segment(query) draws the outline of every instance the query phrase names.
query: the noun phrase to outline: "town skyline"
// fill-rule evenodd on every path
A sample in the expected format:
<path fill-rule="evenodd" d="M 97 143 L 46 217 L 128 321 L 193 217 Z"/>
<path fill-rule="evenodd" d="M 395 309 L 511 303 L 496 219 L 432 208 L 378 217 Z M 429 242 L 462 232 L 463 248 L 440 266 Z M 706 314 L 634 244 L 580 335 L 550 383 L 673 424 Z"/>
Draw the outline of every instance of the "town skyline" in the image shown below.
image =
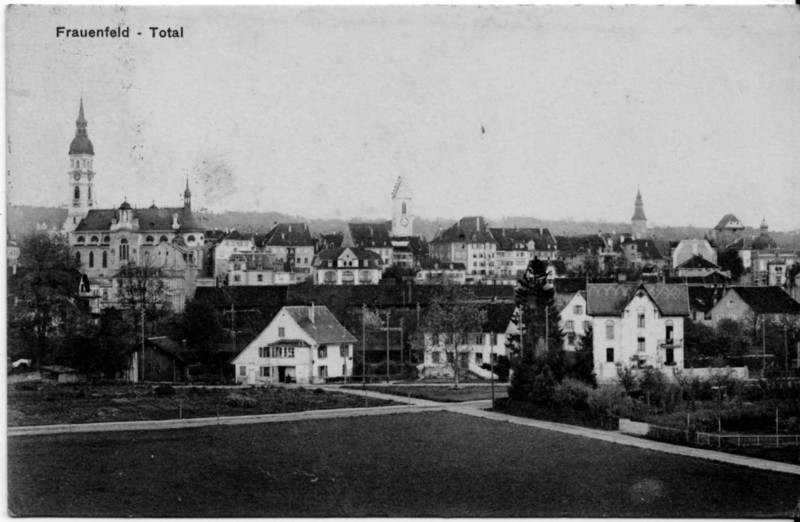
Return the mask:
<path fill-rule="evenodd" d="M 8 157 L 9 205 L 63 206 L 68 200 L 68 144 L 73 139 L 80 98 L 84 99 L 89 136 L 95 146 L 96 198 L 101 208 L 117 207 L 125 199 L 138 207 L 178 205 L 187 176 L 198 209 L 278 212 L 313 219 L 388 219 L 391 187 L 399 175 L 408 178 L 414 190 L 413 214 L 430 219 L 483 215 L 493 222 L 510 215 L 555 220 L 629 222 L 637 189 L 641 190 L 649 225 L 712 228 L 724 214 L 733 213 L 753 229 L 766 217 L 771 230 L 790 231 L 800 228 L 795 204 L 800 188 L 794 138 L 798 130 L 800 67 L 789 56 L 799 45 L 791 36 L 791 8 L 588 8 L 576 12 L 563 8 L 422 8 L 59 8 L 11 7 L 8 28 Z M 215 30 L 226 35 L 218 51 L 191 35 L 181 40 L 69 41 L 48 34 L 58 26 L 139 25 L 155 14 L 183 26 Z M 42 31 L 43 48 L 25 45 L 21 33 Z M 258 21 L 276 30 L 266 35 L 255 30 Z M 515 70 L 528 59 L 536 70 Z M 441 26 L 444 31 L 432 38 L 429 30 Z M 244 73 L 245 81 L 236 83 L 232 75 Z M 578 38 L 565 48 L 573 29 Z M 715 17 L 698 14 L 711 9 Z"/>

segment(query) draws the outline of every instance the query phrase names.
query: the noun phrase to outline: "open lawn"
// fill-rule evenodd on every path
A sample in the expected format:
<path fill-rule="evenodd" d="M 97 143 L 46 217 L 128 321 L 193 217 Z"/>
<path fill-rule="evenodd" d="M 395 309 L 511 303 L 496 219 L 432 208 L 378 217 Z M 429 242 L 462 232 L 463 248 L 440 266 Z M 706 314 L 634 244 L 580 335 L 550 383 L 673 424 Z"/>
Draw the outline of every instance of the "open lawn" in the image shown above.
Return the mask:
<path fill-rule="evenodd" d="M 441 402 L 461 402 L 479 400 L 488 400 L 492 398 L 491 386 L 487 385 L 472 385 L 464 386 L 454 389 L 452 384 L 426 386 L 422 385 L 411 385 L 407 386 L 399 385 L 367 385 L 367 390 L 376 392 Z M 495 388 L 495 398 L 507 398 L 507 383 L 496 383 Z M 348 388 L 361 389 L 361 386 L 348 386 Z"/>
<path fill-rule="evenodd" d="M 180 517 L 416 516 L 679 517 L 790 517 L 800 500 L 800 478 L 650 451 L 446 412 L 423 413 L 149 432 L 126 432 L 12 437 L 8 439 L 8 496 L 10 512 L 19 516 Z"/>
<path fill-rule="evenodd" d="M 250 388 L 246 387 L 225 388 L 186 387 L 173 389 L 174 394 L 159 394 L 155 386 L 110 385 L 106 386 L 76 385 L 60 385 L 49 383 L 24 383 L 19 386 L 9 385 L 8 390 L 8 426 L 14 426 L 174 419 L 283 413 L 311 410 L 389 405 L 390 401 L 359 397 L 338 393 L 325 392 L 311 387 L 303 389 L 277 387 Z"/>

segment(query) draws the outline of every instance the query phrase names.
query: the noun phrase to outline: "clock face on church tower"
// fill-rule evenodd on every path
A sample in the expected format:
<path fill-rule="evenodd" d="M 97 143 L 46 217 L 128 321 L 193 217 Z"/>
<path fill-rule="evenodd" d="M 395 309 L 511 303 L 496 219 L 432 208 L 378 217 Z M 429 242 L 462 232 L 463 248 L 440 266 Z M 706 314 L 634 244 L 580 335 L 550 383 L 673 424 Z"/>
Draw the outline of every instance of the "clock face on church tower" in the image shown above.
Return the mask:
<path fill-rule="evenodd" d="M 73 177 L 75 181 L 79 181 L 81 177 L 80 173 L 76 172 L 77 173 L 74 173 Z"/>
<path fill-rule="evenodd" d="M 408 219 L 404 217 L 405 218 L 402 218 L 400 222 L 402 226 L 407 226 L 408 224 Z"/>

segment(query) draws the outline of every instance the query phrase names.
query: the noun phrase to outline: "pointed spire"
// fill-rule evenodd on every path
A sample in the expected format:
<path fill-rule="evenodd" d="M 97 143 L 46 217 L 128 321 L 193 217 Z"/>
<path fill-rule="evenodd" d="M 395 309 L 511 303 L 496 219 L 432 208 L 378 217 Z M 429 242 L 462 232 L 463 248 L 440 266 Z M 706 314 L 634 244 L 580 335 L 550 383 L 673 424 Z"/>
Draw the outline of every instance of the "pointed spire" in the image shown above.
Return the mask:
<path fill-rule="evenodd" d="M 637 188 L 637 194 L 635 204 L 635 209 L 634 214 L 631 221 L 645 221 L 646 219 L 643 208 L 643 202 L 641 194 L 640 189 Z"/>
<path fill-rule="evenodd" d="M 76 121 L 76 125 L 85 127 L 87 123 L 87 121 L 85 118 L 84 114 L 83 99 L 81 95 L 78 120 Z"/>
<path fill-rule="evenodd" d="M 88 138 L 86 128 L 88 123 L 84 114 L 83 99 L 81 96 L 78 119 L 76 121 L 76 134 L 70 146 L 70 154 L 85 154 L 94 155 L 92 143 Z"/>

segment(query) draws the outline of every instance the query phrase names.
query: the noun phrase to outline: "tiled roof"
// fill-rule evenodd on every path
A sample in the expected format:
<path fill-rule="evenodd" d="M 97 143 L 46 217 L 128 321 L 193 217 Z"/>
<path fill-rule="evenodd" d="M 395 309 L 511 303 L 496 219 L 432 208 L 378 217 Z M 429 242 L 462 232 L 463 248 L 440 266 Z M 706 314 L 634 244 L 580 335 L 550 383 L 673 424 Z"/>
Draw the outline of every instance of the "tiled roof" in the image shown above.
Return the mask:
<path fill-rule="evenodd" d="M 427 256 L 429 251 L 428 244 L 424 237 L 414 236 L 395 236 L 390 239 L 394 242 L 398 242 L 407 241 L 411 251 L 415 257 Z"/>
<path fill-rule="evenodd" d="M 582 277 L 575 277 L 573 278 L 554 278 L 553 283 L 556 294 L 568 294 L 571 296 L 580 291 L 585 291 L 587 286 L 587 279 Z"/>
<path fill-rule="evenodd" d="M 691 309 L 700 311 L 704 313 L 709 312 L 721 298 L 725 291 L 722 287 L 690 286 L 689 285 L 688 290 L 690 305 Z"/>
<path fill-rule="evenodd" d="M 712 262 L 707 260 L 700 255 L 695 255 L 681 264 L 675 268 L 678 269 L 687 269 L 692 268 L 697 269 L 701 268 L 712 269 L 719 269 L 720 267 Z"/>
<path fill-rule="evenodd" d="M 346 250 L 350 250 L 355 255 L 358 260 L 374 260 L 379 266 L 382 262 L 382 259 L 380 255 L 365 248 L 353 247 L 340 247 L 338 248 L 332 248 L 321 251 L 317 255 L 318 261 L 337 260 Z"/>
<path fill-rule="evenodd" d="M 753 249 L 753 237 L 740 237 L 733 242 L 727 245 L 723 250 L 748 250 Z"/>
<path fill-rule="evenodd" d="M 172 231 L 173 215 L 177 213 L 181 232 L 194 231 L 200 232 L 204 231 L 195 218 L 191 210 L 181 207 L 175 208 L 159 208 L 133 209 L 133 218 L 138 220 L 140 231 Z M 117 216 L 117 211 L 113 209 L 91 209 L 83 220 L 76 226 L 76 232 L 93 231 L 108 231 Z"/>
<path fill-rule="evenodd" d="M 486 306 L 487 319 L 483 326 L 483 333 L 504 333 L 507 329 L 516 307 L 515 303 L 491 303 Z"/>
<path fill-rule="evenodd" d="M 534 249 L 538 251 L 551 251 L 556 249 L 556 241 L 547 228 L 492 228 L 489 229 L 497 244 L 497 249 L 506 251 L 517 250 L 527 250 L 527 245 L 530 241 L 534 241 Z"/>
<path fill-rule="evenodd" d="M 582 235 L 578 236 L 554 236 L 559 254 L 570 255 L 574 255 L 582 253 L 595 253 L 602 252 L 606 247 L 606 243 L 604 238 L 597 235 Z"/>
<path fill-rule="evenodd" d="M 731 283 L 731 278 L 724 275 L 718 271 L 715 271 L 705 276 L 687 277 L 670 276 L 666 278 L 665 283 L 672 284 L 677 284 L 700 285 L 704 286 L 713 285 L 719 286 L 720 285 L 727 285 Z"/>
<path fill-rule="evenodd" d="M 354 343 L 358 340 L 345 329 L 328 309 L 326 306 L 313 306 L 314 321 L 310 320 L 311 306 L 287 306 L 283 308 L 305 332 L 319 344 Z"/>
<path fill-rule="evenodd" d="M 283 267 L 280 261 L 276 259 L 273 255 L 267 253 L 255 252 L 247 252 L 245 253 L 238 252 L 231 254 L 229 261 L 234 262 L 242 262 L 246 264 L 247 270 L 281 270 Z"/>
<path fill-rule="evenodd" d="M 348 223 L 350 233 L 354 246 L 366 248 L 391 248 L 391 238 L 389 230 L 385 223 Z"/>
<path fill-rule="evenodd" d="M 454 242 L 473 243 L 494 243 L 495 239 L 489 229 L 484 218 L 478 216 L 474 217 L 464 217 L 447 229 L 440 231 L 431 243 L 450 243 Z"/>
<path fill-rule="evenodd" d="M 777 242 L 766 233 L 763 233 L 753 240 L 752 245 L 752 249 L 757 250 L 762 250 L 766 249 L 777 248 Z"/>
<path fill-rule="evenodd" d="M 623 245 L 633 243 L 635 243 L 637 247 L 637 251 L 640 253 L 643 260 L 659 260 L 663 258 L 653 239 L 635 239 L 625 238 L 622 243 Z"/>
<path fill-rule="evenodd" d="M 329 234 L 320 234 L 318 244 L 319 248 L 322 250 L 333 248 L 338 248 L 341 246 L 344 236 L 342 233 L 333 233 Z"/>
<path fill-rule="evenodd" d="M 796 301 L 780 287 L 768 286 L 766 287 L 731 287 L 729 291 L 733 291 L 757 314 L 800 314 L 800 304 Z"/>
<path fill-rule="evenodd" d="M 663 315 L 689 315 L 689 303 L 687 286 L 682 284 L 617 283 L 615 284 L 589 284 L 587 288 L 587 314 L 597 316 L 619 316 L 640 288 L 645 290 L 649 295 Z"/>
<path fill-rule="evenodd" d="M 171 355 L 180 361 L 184 360 L 183 348 L 180 344 L 165 336 L 153 337 L 147 338 L 147 342 L 157 347 L 168 354 Z"/>
<path fill-rule="evenodd" d="M 279 223 L 269 231 L 260 246 L 314 246 L 315 242 L 306 223 Z"/>

